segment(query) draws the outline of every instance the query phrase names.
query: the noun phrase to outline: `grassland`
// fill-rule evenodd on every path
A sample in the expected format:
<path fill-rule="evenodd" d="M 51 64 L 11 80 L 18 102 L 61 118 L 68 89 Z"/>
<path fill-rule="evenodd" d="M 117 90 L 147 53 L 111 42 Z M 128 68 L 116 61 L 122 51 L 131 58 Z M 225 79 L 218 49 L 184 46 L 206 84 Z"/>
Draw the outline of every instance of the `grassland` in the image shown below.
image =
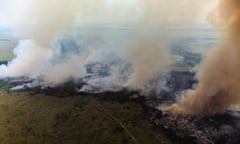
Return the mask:
<path fill-rule="evenodd" d="M 123 103 L 108 100 L 100 101 L 92 96 L 71 96 L 62 98 L 40 94 L 36 94 L 32 95 L 31 92 L 8 92 L 9 85 L 0 83 L 0 144 L 170 144 L 170 142 L 163 133 L 162 130 L 151 125 L 144 115 L 143 110 L 140 104 L 131 101 Z M 6 61 L 13 58 L 12 48 L 15 47 L 13 43 L 9 44 L 2 42 L 0 45 L 0 61 Z"/>
<path fill-rule="evenodd" d="M 137 144 L 135 143 L 144 144 L 170 144 L 170 141 L 165 136 L 161 130 L 151 125 L 144 115 L 140 104 L 133 102 L 122 103 L 110 101 L 100 101 L 91 96 L 77 96 L 61 98 L 57 97 L 41 95 L 42 94 L 32 95 L 28 92 L 13 92 L 9 93 L 3 90 L 0 90 L 0 144 Z"/>
<path fill-rule="evenodd" d="M 0 61 L 9 60 L 10 60 L 15 56 L 11 53 L 8 53 L 8 51 L 1 51 L 0 49 Z M 3 53 L 4 53 L 4 54 L 3 55 Z M 9 54 L 6 54 L 7 53 Z"/>
<path fill-rule="evenodd" d="M 15 48 L 17 44 L 17 42 L 5 41 L 0 41 L 0 61 L 2 61 L 11 60 L 14 56 L 13 51 L 12 53 L 13 48 Z"/>

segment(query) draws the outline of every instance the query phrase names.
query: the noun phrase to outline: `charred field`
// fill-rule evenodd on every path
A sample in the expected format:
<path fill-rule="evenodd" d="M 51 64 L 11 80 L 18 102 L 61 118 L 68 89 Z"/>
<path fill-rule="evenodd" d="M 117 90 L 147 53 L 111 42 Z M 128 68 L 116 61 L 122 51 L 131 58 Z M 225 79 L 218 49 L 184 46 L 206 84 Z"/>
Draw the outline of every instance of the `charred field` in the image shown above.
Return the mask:
<path fill-rule="evenodd" d="M 0 120 L 3 126 L 3 132 L 0 136 L 3 143 L 79 143 L 110 143 L 114 141 L 114 143 L 143 143 L 184 144 L 188 143 L 205 144 L 237 144 L 239 141 L 239 130 L 240 112 L 231 110 L 224 113 L 211 116 L 205 115 L 192 116 L 188 115 L 176 115 L 162 111 L 158 108 L 163 104 L 171 104 L 176 102 L 181 91 L 191 88 L 197 83 L 193 72 L 170 72 L 167 78 L 166 86 L 171 90 L 162 90 L 159 96 L 146 97 L 142 95 L 137 91 L 133 91 L 129 89 L 123 89 L 120 91 L 106 91 L 94 93 L 86 92 L 76 92 L 77 85 L 74 82 L 70 81 L 58 87 L 42 89 L 39 87 L 17 91 L 9 91 L 12 86 L 16 86 L 21 81 L 10 81 L 6 84 L 6 80 L 1 82 L 0 98 L 1 100 L 0 107 L 0 111 L 3 117 Z"/>
<path fill-rule="evenodd" d="M 79 142 L 83 144 L 96 143 L 102 144 L 111 143 L 116 143 L 125 144 L 129 143 L 154 144 L 158 143 L 167 144 L 195 144 L 238 144 L 238 133 L 239 127 L 238 123 L 240 115 L 238 111 L 227 111 L 224 113 L 212 116 L 201 115 L 197 116 L 181 115 L 174 115 L 168 112 L 164 112 L 159 108 L 163 105 L 167 105 L 174 104 L 186 90 L 195 88 L 198 83 L 196 76 L 196 72 L 191 70 L 199 64 L 202 58 L 201 54 L 186 50 L 186 43 L 191 43 L 188 45 L 203 43 L 202 47 L 215 45 L 216 39 L 205 39 L 198 41 L 192 38 L 185 38 L 172 43 L 172 53 L 181 57 L 183 59 L 174 65 L 174 69 L 166 74 L 164 78 L 165 83 L 160 92 L 150 91 L 147 95 L 143 94 L 141 90 L 134 90 L 128 87 L 110 86 L 110 87 L 98 85 L 95 80 L 108 77 L 110 75 L 108 71 L 112 65 L 120 64 L 114 61 L 106 64 L 98 63 L 93 63 L 86 66 L 87 76 L 77 79 L 70 79 L 58 85 L 46 85 L 43 79 L 33 79 L 26 77 L 5 78 L 0 80 L 0 112 L 2 116 L 0 120 L 2 134 L 0 134 L 0 141 L 4 144 L 19 144 L 44 143 L 48 144 L 61 143 L 74 144 Z M 124 69 L 129 67 L 128 63 L 126 64 L 120 62 Z M 1 61 L 0 65 L 6 65 L 8 61 Z M 64 41 L 69 45 L 69 40 Z M 128 72 L 132 70 L 127 69 Z"/>
<path fill-rule="evenodd" d="M 235 121 L 231 117 L 237 116 L 238 112 L 229 111 L 224 114 L 211 117 L 203 116 L 176 116 L 158 109 L 158 106 L 175 103 L 182 92 L 188 89 L 192 89 L 197 82 L 194 72 L 182 71 L 172 71 L 167 74 L 165 88 L 157 95 L 148 96 L 142 95 L 140 91 L 125 88 L 112 90 L 100 91 L 91 87 L 91 91 L 77 91 L 86 85 L 83 80 L 76 81 L 70 80 L 60 85 L 52 87 L 43 87 L 40 85 L 34 85 L 34 87 L 30 87 L 34 80 L 25 77 L 1 79 L 1 93 L 3 101 L 1 110 L 6 110 L 4 114 L 11 113 L 6 117 L 2 118 L 2 123 L 7 123 L 8 129 L 2 136 L 2 140 L 6 143 L 15 143 L 9 138 L 12 133 L 19 143 L 74 143 L 81 141 L 83 143 L 110 143 L 113 141 L 117 143 L 178 143 L 182 144 L 189 143 L 205 144 L 212 143 L 225 143 L 234 144 L 237 140 L 237 130 L 232 130 L 236 125 Z M 13 109 L 9 109 L 12 105 L 18 105 Z M 7 103 L 4 97 L 7 95 Z M 14 129 L 18 130 L 13 132 Z"/>
<path fill-rule="evenodd" d="M 160 105 L 172 104 L 176 102 L 180 93 L 187 89 L 192 89 L 197 82 L 195 77 L 195 73 L 183 71 L 171 71 L 166 78 L 166 87 L 169 89 L 163 89 L 158 96 L 143 96 L 140 92 L 125 88 L 118 91 L 112 91 L 80 92 L 76 91 L 76 87 L 84 87 L 84 83 L 77 83 L 73 81 L 69 81 L 56 87 L 51 87 L 43 88 L 39 86 L 32 88 L 25 86 L 24 89 L 17 90 L 12 88 L 24 83 L 28 83 L 33 81 L 25 78 L 11 79 L 1 81 L 1 112 L 4 116 L 1 120 L 5 126 L 1 139 L 6 143 L 14 143 L 18 140 L 18 143 L 76 143 L 80 141 L 83 143 L 110 143 L 113 141 L 116 143 L 162 143 L 184 144 L 188 143 L 205 144 L 237 144 L 239 141 L 239 132 L 240 111 L 229 110 L 224 113 L 211 116 L 205 115 L 189 116 L 191 115 L 176 115 L 159 110 Z M 15 141 L 12 139 L 8 139 L 11 135 L 15 137 Z M 15 105 L 13 109 L 11 105 Z"/>
<path fill-rule="evenodd" d="M 162 130 L 151 125 L 145 116 L 143 108 L 140 102 L 128 100 L 126 93 L 122 92 L 117 93 L 99 94 L 95 95 L 91 94 L 83 94 L 83 93 L 71 95 L 70 94 L 66 95 L 55 90 L 51 90 L 51 94 L 40 93 L 32 90 L 25 91 L 11 92 L 6 91 L 9 87 L 9 85 L 2 86 L 0 92 L 0 109 L 1 119 L 0 117 L 1 129 L 0 140 L 2 144 L 39 144 L 47 143 L 46 144 L 64 143 L 72 144 L 83 143 L 81 144 L 97 143 L 101 144 L 112 143 L 120 144 L 133 143 L 141 143 L 156 144 L 154 143 L 170 144 L 171 142 L 167 137 Z M 125 98 L 117 99 L 120 96 L 126 97 Z"/>

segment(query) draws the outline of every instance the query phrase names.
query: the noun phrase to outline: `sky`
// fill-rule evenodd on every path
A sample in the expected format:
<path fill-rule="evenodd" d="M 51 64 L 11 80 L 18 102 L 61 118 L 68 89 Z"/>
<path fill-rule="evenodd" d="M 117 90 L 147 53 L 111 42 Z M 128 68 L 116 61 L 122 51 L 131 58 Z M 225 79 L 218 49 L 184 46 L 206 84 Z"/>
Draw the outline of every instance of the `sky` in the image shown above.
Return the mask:
<path fill-rule="evenodd" d="M 60 0 L 62 1 L 56 0 L 0 0 L 0 24 L 5 25 L 32 24 L 37 24 L 41 22 L 36 19 L 39 17 L 48 17 L 49 14 L 52 19 L 62 19 L 59 17 L 55 17 L 52 13 L 57 13 L 60 15 L 67 15 L 73 19 L 74 19 L 74 23 L 107 23 L 112 24 L 135 23 L 142 23 L 146 22 L 151 23 L 176 24 L 206 23 L 207 23 L 206 17 L 209 11 L 213 8 L 217 1 L 218 0 Z M 45 21 L 46 24 L 49 21 Z"/>

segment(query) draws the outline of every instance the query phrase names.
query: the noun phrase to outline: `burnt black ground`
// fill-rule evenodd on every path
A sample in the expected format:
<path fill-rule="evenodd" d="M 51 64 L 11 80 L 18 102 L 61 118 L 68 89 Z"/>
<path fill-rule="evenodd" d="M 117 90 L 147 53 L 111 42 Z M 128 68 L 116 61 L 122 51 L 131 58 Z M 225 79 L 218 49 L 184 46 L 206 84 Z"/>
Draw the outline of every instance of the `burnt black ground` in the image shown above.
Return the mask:
<path fill-rule="evenodd" d="M 172 139 L 175 139 L 176 143 L 183 144 L 210 144 L 238 144 L 240 140 L 240 111 L 226 111 L 225 113 L 208 116 L 200 115 L 196 116 L 184 115 L 174 115 L 170 113 L 161 111 L 154 109 L 149 109 L 146 114 L 150 121 L 155 125 L 164 129 Z"/>
<path fill-rule="evenodd" d="M 180 95 L 179 93 L 183 92 L 188 89 L 192 89 L 197 82 L 195 78 L 194 73 L 186 72 L 171 72 L 168 77 L 166 85 L 168 89 L 162 91 L 158 98 L 148 99 L 145 102 L 145 110 L 147 118 L 156 126 L 164 129 L 173 140 L 177 144 L 239 144 L 240 138 L 240 111 L 234 110 L 229 110 L 223 113 L 212 115 L 198 115 L 194 116 L 188 115 L 175 115 L 168 112 L 161 111 L 157 107 L 162 104 L 174 104 Z"/>

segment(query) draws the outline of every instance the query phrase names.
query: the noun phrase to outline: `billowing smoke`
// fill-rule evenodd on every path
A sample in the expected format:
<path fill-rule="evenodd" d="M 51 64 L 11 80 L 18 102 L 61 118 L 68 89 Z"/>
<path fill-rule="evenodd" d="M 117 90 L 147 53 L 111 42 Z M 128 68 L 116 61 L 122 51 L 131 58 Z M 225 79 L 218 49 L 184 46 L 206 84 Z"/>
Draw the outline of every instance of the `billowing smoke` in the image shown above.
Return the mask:
<path fill-rule="evenodd" d="M 124 0 L 120 2 L 109 0 L 98 1 L 94 0 L 68 0 L 64 1 L 52 0 L 45 0 L 37 1 L 25 0 L 18 2 L 13 0 L 5 1 L 3 0 L 2 13 L 4 22 L 16 28 L 17 32 L 27 40 L 23 40 L 19 41 L 19 45 L 14 49 L 15 58 L 7 65 L 0 66 L 0 77 L 27 77 L 41 81 L 43 85 L 57 85 L 71 79 L 78 81 L 83 81 L 88 84 L 78 91 L 88 91 L 92 89 L 110 89 L 122 87 L 128 87 L 148 92 L 152 91 L 152 88 L 159 92 L 164 82 L 163 78 L 165 73 L 169 71 L 171 66 L 177 59 L 169 53 L 169 38 L 161 31 L 158 31 L 160 22 L 163 26 L 170 23 L 177 24 L 182 23 L 191 23 L 196 20 L 203 14 L 198 12 L 204 7 L 203 2 L 194 1 L 194 7 L 190 9 L 191 13 L 185 10 L 185 6 L 193 3 L 189 0 L 183 0 L 175 12 L 175 0 L 168 1 L 164 0 L 151 2 L 136 0 Z M 82 24 L 96 23 L 101 24 L 106 23 L 121 24 L 132 23 L 136 27 L 127 29 L 132 32 L 122 36 L 128 39 L 124 44 L 119 44 L 115 41 L 121 42 L 121 36 L 114 38 L 116 33 L 107 34 L 99 38 L 94 37 L 91 33 L 97 33 L 97 31 L 92 31 L 82 28 Z"/>
<path fill-rule="evenodd" d="M 239 66 L 240 62 L 240 44 L 239 40 L 240 34 L 240 0 L 220 0 L 217 6 L 209 15 L 209 19 L 212 23 L 225 28 L 224 33 L 224 39 L 219 48 L 215 48 L 206 58 L 200 68 L 198 74 L 199 84 L 197 89 L 192 91 L 188 91 L 183 99 L 176 104 L 170 107 L 173 112 L 180 113 L 191 114 L 206 113 L 211 114 L 221 112 L 233 106 L 238 105 L 240 101 L 240 97 L 239 93 L 240 87 L 239 83 L 240 79 L 240 70 Z"/>
<path fill-rule="evenodd" d="M 65 2 L 59 3 L 59 1 L 55 0 L 48 1 L 48 5 L 45 1 L 33 1 L 25 0 L 20 2 L 23 3 L 15 7 L 11 7 L 13 5 L 14 1 L 7 2 L 6 7 L 10 7 L 9 9 L 17 12 L 11 12 L 16 15 L 11 15 L 5 14 L 8 16 L 12 16 L 12 26 L 13 24 L 17 31 L 21 35 L 25 37 L 30 40 L 25 40 L 19 41 L 19 45 L 17 47 L 14 51 L 16 58 L 7 65 L 9 66 L 1 66 L 1 77 L 5 77 L 30 76 L 38 74 L 39 70 L 43 68 L 52 57 L 52 52 L 49 47 L 58 37 L 66 33 L 66 27 L 71 27 L 74 23 L 74 7 L 77 3 L 73 0 L 68 1 L 70 2 Z M 70 9 L 66 11 L 62 11 L 65 9 Z M 21 25 L 15 23 L 21 23 Z"/>

